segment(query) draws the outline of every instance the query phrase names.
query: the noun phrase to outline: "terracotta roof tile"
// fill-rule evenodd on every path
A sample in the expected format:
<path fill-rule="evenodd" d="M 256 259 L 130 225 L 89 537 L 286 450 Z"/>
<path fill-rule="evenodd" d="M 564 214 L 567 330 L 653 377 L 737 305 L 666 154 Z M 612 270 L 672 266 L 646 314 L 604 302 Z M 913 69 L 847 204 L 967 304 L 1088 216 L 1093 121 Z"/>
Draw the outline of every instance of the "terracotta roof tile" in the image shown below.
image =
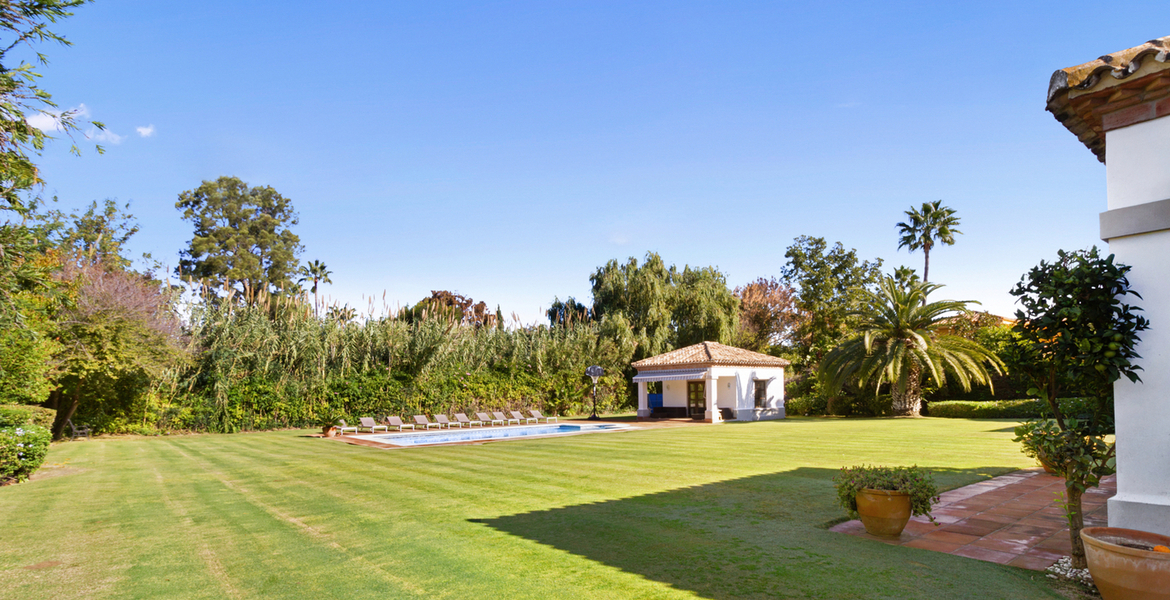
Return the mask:
<path fill-rule="evenodd" d="M 728 346 L 714 342 L 703 342 L 635 362 L 631 365 L 640 370 L 653 370 L 659 368 L 672 368 L 682 366 L 707 366 L 716 365 L 739 366 L 782 367 L 789 365 L 787 360 L 739 348 Z"/>
<path fill-rule="evenodd" d="M 1105 162 L 1105 130 L 1137 121 L 1116 112 L 1126 108 L 1157 101 L 1170 95 L 1170 49 L 1170 36 L 1166 36 L 1129 49 L 1105 55 L 1086 63 L 1056 71 L 1051 77 L 1047 97 L 1047 110 L 1095 154 L 1101 162 Z M 1111 113 L 1123 118 L 1109 123 L 1102 117 Z"/>

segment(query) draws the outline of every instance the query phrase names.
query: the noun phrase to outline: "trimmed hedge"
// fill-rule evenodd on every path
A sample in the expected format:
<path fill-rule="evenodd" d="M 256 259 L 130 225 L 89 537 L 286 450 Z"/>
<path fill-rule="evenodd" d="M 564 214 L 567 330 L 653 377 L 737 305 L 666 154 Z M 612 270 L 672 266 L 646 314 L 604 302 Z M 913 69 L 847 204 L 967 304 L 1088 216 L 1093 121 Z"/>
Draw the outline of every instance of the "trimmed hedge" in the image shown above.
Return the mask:
<path fill-rule="evenodd" d="M 928 416 L 944 418 L 991 419 L 1028 419 L 1048 416 L 1047 406 L 1040 399 L 1022 399 L 1018 400 L 984 401 L 948 401 L 930 402 L 928 406 Z M 1072 415 L 1082 414 L 1088 411 L 1085 400 L 1080 398 L 1060 398 L 1059 402 L 1063 412 Z"/>
<path fill-rule="evenodd" d="M 0 428 L 8 428 L 23 427 L 31 425 L 51 429 L 56 417 L 56 410 L 30 405 L 9 404 L 0 406 Z"/>

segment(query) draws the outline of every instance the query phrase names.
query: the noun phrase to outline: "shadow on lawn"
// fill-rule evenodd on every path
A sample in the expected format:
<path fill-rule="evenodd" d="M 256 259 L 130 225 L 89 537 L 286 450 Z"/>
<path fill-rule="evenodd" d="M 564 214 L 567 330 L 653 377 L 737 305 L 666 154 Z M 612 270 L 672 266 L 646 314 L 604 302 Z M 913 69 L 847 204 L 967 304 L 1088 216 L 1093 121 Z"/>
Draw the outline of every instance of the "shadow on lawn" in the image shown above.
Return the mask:
<path fill-rule="evenodd" d="M 809 596 L 850 597 L 851 589 L 862 598 L 873 592 L 860 574 L 878 567 L 887 578 L 890 570 L 914 592 L 924 572 L 905 565 L 905 550 L 826 531 L 827 526 L 840 521 L 843 513 L 836 503 L 832 469 L 800 468 L 789 471 L 730 480 L 621 499 L 472 521 L 712 599 Z M 950 487 L 974 474 L 999 475 L 1012 469 L 990 467 L 967 470 L 933 469 L 941 488 Z M 938 576 L 945 580 L 950 572 L 940 564 Z"/>

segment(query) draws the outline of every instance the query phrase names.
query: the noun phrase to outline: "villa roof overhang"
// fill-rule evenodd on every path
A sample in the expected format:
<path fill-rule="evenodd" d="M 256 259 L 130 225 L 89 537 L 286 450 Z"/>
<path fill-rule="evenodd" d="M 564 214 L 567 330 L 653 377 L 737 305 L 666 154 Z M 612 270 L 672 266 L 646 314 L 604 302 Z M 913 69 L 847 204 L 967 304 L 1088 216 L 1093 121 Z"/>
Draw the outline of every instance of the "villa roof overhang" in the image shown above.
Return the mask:
<path fill-rule="evenodd" d="M 1093 61 L 1056 71 L 1051 77 L 1047 97 L 1047 110 L 1104 163 L 1106 158 L 1105 133 L 1110 130 L 1170 114 L 1170 35 L 1129 49 L 1102 56 Z"/>
<path fill-rule="evenodd" d="M 713 342 L 703 342 L 631 363 L 639 372 L 639 376 L 647 372 L 666 370 L 676 370 L 684 368 L 695 369 L 705 369 L 715 366 L 763 367 L 782 368 L 791 363 L 785 359 Z"/>

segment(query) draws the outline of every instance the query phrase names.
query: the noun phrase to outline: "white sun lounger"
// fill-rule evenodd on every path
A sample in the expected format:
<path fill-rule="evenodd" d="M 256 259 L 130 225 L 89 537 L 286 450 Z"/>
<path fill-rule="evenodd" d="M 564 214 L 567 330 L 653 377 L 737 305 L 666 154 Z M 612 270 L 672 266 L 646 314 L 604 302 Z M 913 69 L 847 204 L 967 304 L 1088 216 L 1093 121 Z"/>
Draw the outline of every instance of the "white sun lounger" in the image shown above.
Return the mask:
<path fill-rule="evenodd" d="M 502 412 L 494 412 L 492 413 L 496 420 L 501 420 L 506 422 L 509 424 L 513 421 L 520 425 L 520 419 L 516 418 L 509 418 L 505 416 Z"/>
<path fill-rule="evenodd" d="M 474 420 L 470 419 L 463 413 L 456 413 L 455 415 L 456 421 L 461 427 L 465 424 L 471 427 L 478 423 L 481 427 L 485 425 L 482 420 Z"/>
<path fill-rule="evenodd" d="M 518 424 L 520 420 L 524 420 L 525 423 L 534 422 L 539 422 L 538 418 L 532 417 L 526 417 L 521 413 L 517 411 L 509 411 L 513 418 L 517 419 Z"/>
<path fill-rule="evenodd" d="M 445 427 L 449 428 L 453 425 L 457 424 L 462 428 L 462 424 L 458 423 L 454 423 L 449 420 L 446 415 L 438 414 L 434 416 L 436 421 L 440 426 L 440 428 Z"/>
<path fill-rule="evenodd" d="M 344 435 L 346 431 L 352 431 L 357 434 L 359 428 L 355 426 L 348 426 L 344 419 L 339 419 L 338 421 L 340 424 L 339 431 L 339 435 Z"/>
<path fill-rule="evenodd" d="M 373 418 L 368 417 L 360 418 L 360 424 L 357 430 L 368 429 L 372 433 L 380 429 L 387 431 L 389 430 L 388 425 L 378 425 Z"/>
<path fill-rule="evenodd" d="M 484 423 L 488 423 L 493 425 L 498 421 L 502 426 L 507 422 L 500 413 L 495 413 L 496 418 L 489 417 L 487 413 L 477 412 L 477 417 Z"/>
<path fill-rule="evenodd" d="M 540 410 L 531 410 L 529 411 L 539 423 L 539 419 L 544 419 L 546 423 L 556 421 L 559 419 L 555 416 L 547 417 L 542 414 Z"/>
<path fill-rule="evenodd" d="M 397 416 L 392 416 L 387 418 L 386 422 L 388 426 L 395 427 L 400 431 L 406 428 L 415 429 L 415 424 L 405 423 Z"/>
<path fill-rule="evenodd" d="M 438 423 L 431 423 L 425 415 L 415 415 L 414 418 L 415 424 L 419 426 L 423 426 L 427 429 L 433 426 L 441 429 L 443 427 Z"/>

